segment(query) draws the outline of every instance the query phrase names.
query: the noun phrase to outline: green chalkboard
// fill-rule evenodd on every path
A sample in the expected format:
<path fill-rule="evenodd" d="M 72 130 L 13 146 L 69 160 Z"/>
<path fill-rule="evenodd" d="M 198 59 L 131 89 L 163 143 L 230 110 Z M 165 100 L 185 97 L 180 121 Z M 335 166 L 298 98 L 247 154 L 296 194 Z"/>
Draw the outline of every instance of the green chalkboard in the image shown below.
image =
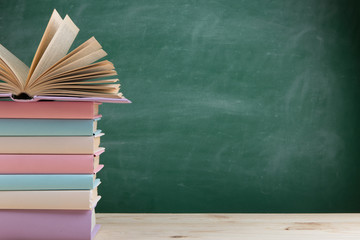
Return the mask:
<path fill-rule="evenodd" d="M 314 0 L 188 0 L 30 1 L 0 0 L 0 42 L 29 65 L 52 11 L 55 7 L 63 17 L 67 13 L 81 29 L 74 47 L 93 36 L 97 38 L 118 70 L 123 93 L 134 102 L 128 105 L 102 104 L 101 109 L 103 117 L 98 126 L 106 133 L 101 142 L 108 150 L 100 157 L 105 166 L 99 175 L 102 180 L 99 191 L 103 197 L 96 209 L 100 212 L 360 212 L 360 47 L 360 5 L 358 1 Z"/>

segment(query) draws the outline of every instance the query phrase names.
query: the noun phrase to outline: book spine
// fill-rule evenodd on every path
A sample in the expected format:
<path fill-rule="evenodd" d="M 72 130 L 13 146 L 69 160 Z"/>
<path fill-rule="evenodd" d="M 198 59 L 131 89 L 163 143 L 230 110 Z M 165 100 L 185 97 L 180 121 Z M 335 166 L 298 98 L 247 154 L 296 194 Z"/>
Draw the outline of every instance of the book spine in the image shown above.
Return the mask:
<path fill-rule="evenodd" d="M 67 210 L 88 210 L 93 208 L 99 200 L 101 196 L 94 196 L 93 190 L 71 190 L 69 191 L 0 191 L 0 209 L 28 209 Z"/>
<path fill-rule="evenodd" d="M 14 118 L 51 119 L 92 119 L 98 117 L 98 116 L 95 110 L 99 104 L 94 102 L 22 102 L 4 101 L 0 101 L 0 118 Z"/>
<path fill-rule="evenodd" d="M 89 190 L 94 188 L 94 174 L 79 174 L 75 175 L 67 174 L 69 175 L 41 174 L 34 175 L 32 174 L 21 175 L 9 174 L 4 175 L 0 175 L 0 191 L 13 190 L 75 190 Z"/>
<path fill-rule="evenodd" d="M 89 136 L 93 135 L 94 131 L 94 120 L 74 120 L 66 119 L 62 120 L 54 119 L 0 119 L 0 136 Z"/>
<path fill-rule="evenodd" d="M 0 154 L 0 174 L 47 174 L 90 174 L 94 173 L 95 169 L 94 162 L 94 156 L 90 154 L 88 155 L 70 155 L 66 154 L 62 155 L 30 155 L 22 154 L 24 155 L 14 154 Z"/>
<path fill-rule="evenodd" d="M 59 137 L 0 137 L 0 153 L 7 154 L 93 154 L 98 149 L 99 139 L 97 139 L 101 136 L 95 137 L 80 136 L 70 137 L 63 136 Z"/>
<path fill-rule="evenodd" d="M 95 214 L 93 210 L 78 210 L 74 211 L 70 210 L 0 210 L 0 240 L 19 239 L 25 239 L 48 240 L 52 239 L 63 240 L 91 240 L 98 230 L 98 227 L 92 227 L 92 219 L 94 214 Z"/>

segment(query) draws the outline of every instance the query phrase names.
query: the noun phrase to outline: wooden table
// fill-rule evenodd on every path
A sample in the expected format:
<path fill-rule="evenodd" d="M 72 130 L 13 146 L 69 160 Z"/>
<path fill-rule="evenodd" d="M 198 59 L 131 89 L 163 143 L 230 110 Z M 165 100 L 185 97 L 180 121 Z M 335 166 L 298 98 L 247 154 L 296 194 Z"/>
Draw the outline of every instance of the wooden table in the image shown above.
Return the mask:
<path fill-rule="evenodd" d="M 102 227 L 95 240 L 161 240 L 165 239 L 228 240 L 294 240 L 300 239 L 329 240 L 338 240 L 349 239 L 360 240 L 360 214 L 97 214 L 97 221 Z"/>

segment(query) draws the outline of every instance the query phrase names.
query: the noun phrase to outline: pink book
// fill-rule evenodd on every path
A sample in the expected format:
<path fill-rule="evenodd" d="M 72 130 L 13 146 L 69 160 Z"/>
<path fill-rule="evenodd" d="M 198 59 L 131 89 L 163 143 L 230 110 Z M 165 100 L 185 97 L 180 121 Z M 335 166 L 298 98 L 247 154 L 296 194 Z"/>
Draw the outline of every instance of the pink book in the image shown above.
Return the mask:
<path fill-rule="evenodd" d="M 14 154 L 0 155 L 0 174 L 89 174 L 96 173 L 102 169 L 103 165 L 99 164 L 99 155 L 104 152 L 104 149 L 101 149 L 93 155 L 47 155 L 22 155 Z"/>
<path fill-rule="evenodd" d="M 98 112 L 99 103 L 91 102 L 40 102 L 26 102 L 4 101 L 0 101 L 0 118 L 23 118 L 46 119 L 92 119 L 97 118 L 102 116 Z"/>
<path fill-rule="evenodd" d="M 95 224 L 95 214 L 94 210 L 0 210 L 0 240 L 90 240 L 94 239 L 96 234 L 101 226 Z"/>

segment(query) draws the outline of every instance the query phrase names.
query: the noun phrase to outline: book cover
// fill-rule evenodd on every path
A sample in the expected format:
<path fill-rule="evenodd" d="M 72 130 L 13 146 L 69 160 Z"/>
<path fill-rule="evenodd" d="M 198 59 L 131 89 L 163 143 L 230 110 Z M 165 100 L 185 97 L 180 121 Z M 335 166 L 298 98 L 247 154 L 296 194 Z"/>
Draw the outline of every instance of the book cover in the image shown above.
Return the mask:
<path fill-rule="evenodd" d="M 76 102 L 72 101 L 68 102 L 44 101 L 34 102 L 24 102 L 4 101 L 0 101 L 0 118 L 19 118 L 42 119 L 92 119 L 102 117 L 99 113 L 99 103 L 91 102 L 81 102 L 83 101 Z"/>
<path fill-rule="evenodd" d="M 95 135 L 96 132 L 102 130 L 97 130 L 97 121 L 101 119 L 99 118 L 91 120 L 83 119 L 84 120 L 76 119 L 35 119 L 0 119 L 0 136 L 90 136 Z"/>
<path fill-rule="evenodd" d="M 96 225 L 95 212 L 92 208 L 92 210 L 0 210 L 0 240 L 90 240 L 94 239 L 100 227 L 99 225 Z"/>
<path fill-rule="evenodd" d="M 0 153 L 3 154 L 93 154 L 99 150 L 100 141 L 100 137 L 105 134 L 101 133 L 94 136 L 75 136 L 69 137 L 65 136 L 49 137 L 29 137 L 31 136 L 11 137 L 8 136 L 4 137 L 0 137 Z"/>
<path fill-rule="evenodd" d="M 0 174 L 0 191 L 27 190 L 88 190 L 92 189 L 100 184 L 100 179 L 96 179 L 96 174 Z"/>
<path fill-rule="evenodd" d="M 97 188 L 90 190 L 70 190 L 48 191 L 0 191 L 0 209 L 42 209 L 53 210 L 57 209 L 68 210 L 87 210 L 92 209 L 101 198 L 97 193 Z"/>
<path fill-rule="evenodd" d="M 90 174 L 98 172 L 104 166 L 101 164 L 99 164 L 99 160 L 100 154 L 104 152 L 105 148 L 101 148 L 93 154 L 81 154 L 71 155 L 67 154 L 59 155 L 51 155 L 43 154 L 39 155 L 29 154 L 0 154 L 0 174 Z"/>

